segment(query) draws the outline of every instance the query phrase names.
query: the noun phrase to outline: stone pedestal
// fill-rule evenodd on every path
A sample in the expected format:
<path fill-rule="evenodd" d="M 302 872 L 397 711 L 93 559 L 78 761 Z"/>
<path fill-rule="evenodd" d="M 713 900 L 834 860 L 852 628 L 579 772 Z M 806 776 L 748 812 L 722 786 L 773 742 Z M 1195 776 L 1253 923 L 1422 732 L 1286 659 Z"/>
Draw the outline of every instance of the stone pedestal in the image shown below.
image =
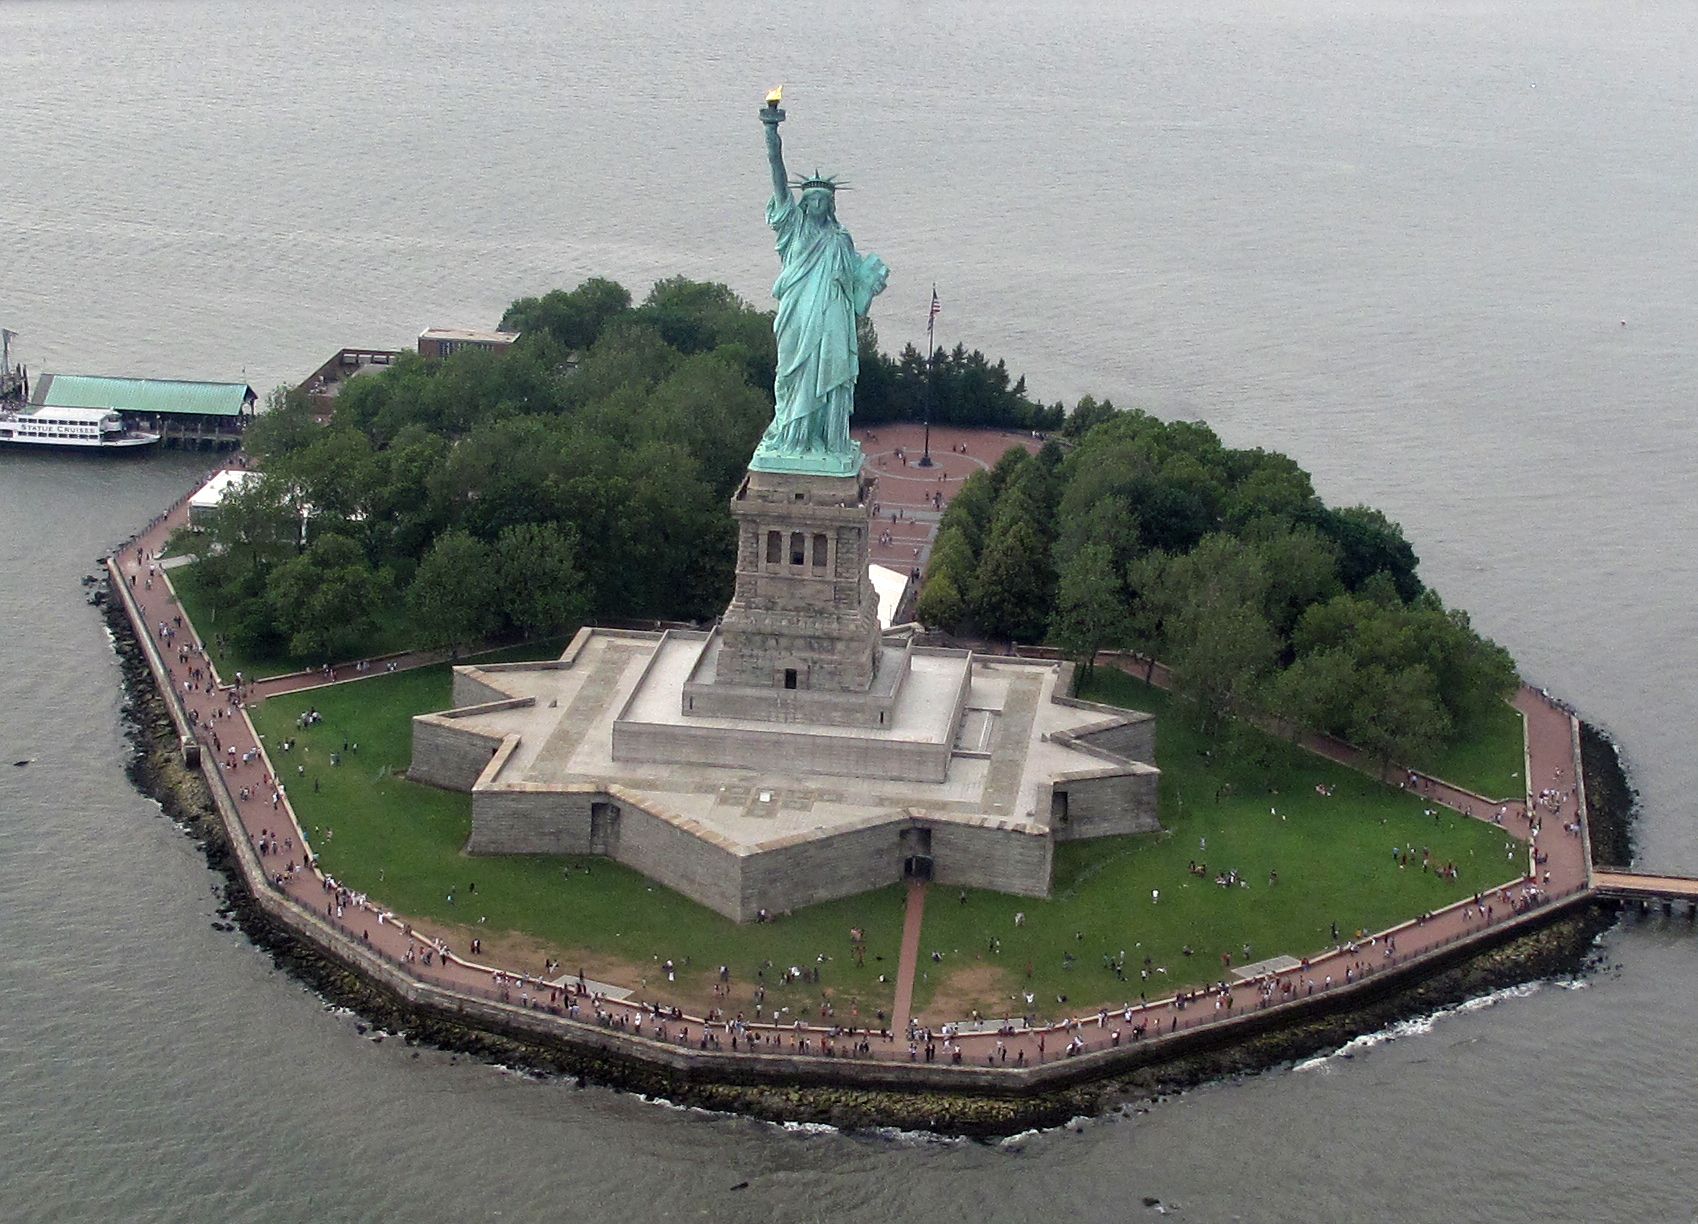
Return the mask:
<path fill-rule="evenodd" d="M 880 674 L 881 647 L 876 594 L 868 573 L 872 513 L 868 482 L 861 477 L 751 471 L 730 504 L 739 532 L 735 592 L 723 618 L 710 674 L 698 677 L 687 695 L 688 712 L 709 715 L 734 710 L 739 717 L 876 725 L 883 721 L 901 678 Z"/>

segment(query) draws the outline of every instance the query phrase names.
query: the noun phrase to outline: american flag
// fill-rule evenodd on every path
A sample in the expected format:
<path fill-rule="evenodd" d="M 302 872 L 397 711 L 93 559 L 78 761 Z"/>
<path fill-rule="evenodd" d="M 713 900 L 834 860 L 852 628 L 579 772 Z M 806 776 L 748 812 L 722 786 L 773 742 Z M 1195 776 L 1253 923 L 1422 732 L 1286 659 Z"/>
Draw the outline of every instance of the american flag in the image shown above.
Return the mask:
<path fill-rule="evenodd" d="M 941 312 L 941 303 L 934 285 L 929 312 L 928 323 L 928 327 L 932 323 Z"/>

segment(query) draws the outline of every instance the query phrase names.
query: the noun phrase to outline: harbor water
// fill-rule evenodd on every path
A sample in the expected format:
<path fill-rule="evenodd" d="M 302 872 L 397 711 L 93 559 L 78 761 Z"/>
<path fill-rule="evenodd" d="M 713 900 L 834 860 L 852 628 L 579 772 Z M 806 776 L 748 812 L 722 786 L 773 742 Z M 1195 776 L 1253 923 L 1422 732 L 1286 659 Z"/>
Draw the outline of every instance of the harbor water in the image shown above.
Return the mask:
<path fill-rule="evenodd" d="M 1095 395 L 1210 424 L 1230 443 L 1292 453 L 1330 502 L 1375 504 L 1404 525 L 1429 580 L 1544 684 L 1619 738 L 1641 795 L 1640 863 L 1698 875 L 1698 462 L 1698 8 L 1673 2 L 1258 0 L 1239 5 L 992 0 L 576 5 L 10 0 L 0 7 L 0 314 L 33 371 L 296 382 L 345 345 L 406 347 L 425 326 L 493 326 L 509 300 L 606 274 L 637 290 L 673 273 L 721 281 L 763 304 L 774 270 L 757 105 L 783 79 L 791 166 L 850 179 L 839 217 L 894 273 L 873 317 L 887 348 L 922 339 L 933 282 L 943 303 L 939 337 L 1003 357 L 1046 400 Z M 1165 1208 L 1190 1221 L 1690 1221 L 1698 1211 L 1698 934 L 1686 919 L 1629 921 L 1605 938 L 1599 973 L 1493 995 L 1285 1069 L 1198 1089 L 1139 1112 L 997 1144 L 775 1128 L 519 1075 L 360 1031 L 214 920 L 216 882 L 197 849 L 125 781 L 117 665 L 79 582 L 104 552 L 187 488 L 208 457 L 167 452 L 130 462 L 64 454 L 0 453 L 0 1219 L 205 1221 L 554 1219 L 594 1212 L 661 1220 L 1130 1220 Z"/>

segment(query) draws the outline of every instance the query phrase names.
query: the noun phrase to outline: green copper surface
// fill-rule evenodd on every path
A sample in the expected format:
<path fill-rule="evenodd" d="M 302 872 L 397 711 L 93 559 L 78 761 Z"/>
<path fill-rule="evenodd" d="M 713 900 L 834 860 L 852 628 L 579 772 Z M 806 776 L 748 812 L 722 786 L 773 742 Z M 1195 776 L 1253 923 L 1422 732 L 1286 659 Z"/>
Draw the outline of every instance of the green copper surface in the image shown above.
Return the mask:
<path fill-rule="evenodd" d="M 774 189 L 767 207 L 767 221 L 776 233 L 781 269 L 772 291 L 779 304 L 774 325 L 778 353 L 774 416 L 749 465 L 758 471 L 851 476 L 860 470 L 862 452 L 847 430 L 858 372 L 857 319 L 867 313 L 873 298 L 885 288 L 890 269 L 877 255 L 857 255 L 851 236 L 835 217 L 835 188 L 815 175 L 795 198 L 784 166 L 778 129 L 785 113 L 771 105 L 761 110 Z"/>

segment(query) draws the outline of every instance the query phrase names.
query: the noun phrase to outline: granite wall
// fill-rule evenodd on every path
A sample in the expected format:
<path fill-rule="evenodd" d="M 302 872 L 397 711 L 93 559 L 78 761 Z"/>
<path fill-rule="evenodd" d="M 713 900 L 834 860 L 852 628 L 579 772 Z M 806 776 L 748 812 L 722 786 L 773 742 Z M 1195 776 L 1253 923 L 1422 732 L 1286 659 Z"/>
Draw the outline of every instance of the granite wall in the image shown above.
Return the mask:
<path fill-rule="evenodd" d="M 502 742 L 502 736 L 483 733 L 446 715 L 426 715 L 413 718 L 412 757 L 407 776 L 412 780 L 456 791 L 469 792 Z"/>
<path fill-rule="evenodd" d="M 1055 820 L 1053 830 L 1055 840 L 1062 841 L 1160 831 L 1157 809 L 1159 770 L 1146 766 L 1127 766 L 1128 772 L 1068 775 L 1054 784 L 1055 791 L 1066 793 L 1066 820 Z"/>
<path fill-rule="evenodd" d="M 935 881 L 944 885 L 990 889 L 1019 895 L 1041 897 L 1049 894 L 1053 851 L 1052 841 L 1040 826 L 988 818 L 965 822 L 919 822 L 930 830 Z"/>
<path fill-rule="evenodd" d="M 900 823 L 882 819 L 859 828 L 849 828 L 835 835 L 775 845 L 743 862 L 740 901 L 744 921 L 755 916 L 759 908 L 780 912 L 881 887 L 901 879 Z"/>
<path fill-rule="evenodd" d="M 736 921 L 744 921 L 754 916 L 753 910 L 745 913 L 741 885 L 743 859 L 710 831 L 690 821 L 668 819 L 628 802 L 619 802 L 616 859 L 645 875 Z"/>
<path fill-rule="evenodd" d="M 591 854 L 591 804 L 599 795 L 527 788 L 491 787 L 473 792 L 473 827 L 466 847 L 469 854 Z"/>
<path fill-rule="evenodd" d="M 777 723 L 772 731 L 697 725 L 617 722 L 612 732 L 612 754 L 614 761 L 691 764 L 757 769 L 770 765 L 778 753 L 785 759 L 808 763 L 808 771 L 844 778 L 865 777 L 941 782 L 947 777 L 950 745 L 846 735 L 836 736 L 792 731 Z"/>

